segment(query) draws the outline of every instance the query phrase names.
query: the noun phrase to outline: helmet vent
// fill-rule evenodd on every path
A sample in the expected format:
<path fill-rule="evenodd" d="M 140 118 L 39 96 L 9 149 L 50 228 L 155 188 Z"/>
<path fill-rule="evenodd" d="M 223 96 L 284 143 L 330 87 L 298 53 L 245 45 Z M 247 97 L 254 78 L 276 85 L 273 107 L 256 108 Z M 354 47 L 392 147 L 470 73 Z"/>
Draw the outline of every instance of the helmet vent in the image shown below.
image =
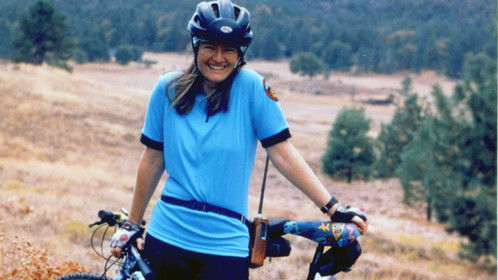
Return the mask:
<path fill-rule="evenodd" d="M 194 18 L 194 22 L 201 24 L 200 23 L 200 19 L 198 15 L 197 14 Z"/>
<path fill-rule="evenodd" d="M 211 5 L 214 12 L 217 18 L 220 17 L 218 4 L 216 3 L 214 3 Z"/>
<path fill-rule="evenodd" d="M 238 19 L 240 13 L 240 9 L 238 7 L 234 7 L 234 18 L 237 19 Z"/>

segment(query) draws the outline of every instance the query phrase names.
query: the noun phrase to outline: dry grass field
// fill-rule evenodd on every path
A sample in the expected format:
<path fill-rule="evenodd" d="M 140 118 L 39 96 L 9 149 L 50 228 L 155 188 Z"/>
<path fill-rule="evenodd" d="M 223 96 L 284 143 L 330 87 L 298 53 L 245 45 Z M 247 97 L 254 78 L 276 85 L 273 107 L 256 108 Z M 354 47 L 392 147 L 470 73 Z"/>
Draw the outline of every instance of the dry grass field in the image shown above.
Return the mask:
<path fill-rule="evenodd" d="M 166 71 L 185 68 L 190 58 L 176 54 L 145 54 L 145 58 L 159 62 L 149 67 L 134 63 L 127 66 L 94 64 L 76 65 L 73 74 L 45 66 L 16 65 L 5 63 L 0 65 L 0 266 L 0 279 L 49 279 L 70 271 L 88 271 L 103 272 L 104 262 L 90 250 L 88 224 L 94 221 L 98 210 L 129 208 L 139 158 L 143 148 L 138 140 L 150 90 L 159 76 Z M 359 239 L 364 252 L 351 272 L 338 274 L 337 279 L 496 279 L 496 267 L 474 264 L 457 257 L 461 239 L 456 235 L 447 234 L 443 225 L 426 221 L 423 209 L 411 209 L 401 203 L 402 193 L 398 180 L 355 181 L 350 185 L 332 180 L 320 173 L 320 158 L 325 148 L 327 135 L 336 114 L 344 106 L 363 106 L 372 122 L 372 137 L 378 133 L 381 123 L 389 122 L 395 107 L 366 105 L 359 101 L 371 98 L 382 98 L 399 88 L 406 75 L 357 75 L 333 72 L 328 79 L 316 77 L 312 80 L 289 73 L 287 62 L 250 61 L 247 66 L 265 75 L 277 93 L 293 134 L 292 142 L 302 154 L 328 189 L 342 201 L 366 208 L 370 218 L 369 232 Z M 287 217 L 294 219 L 326 219 L 314 205 L 272 168 L 269 176 L 264 211 L 269 218 Z M 293 248 L 290 257 L 268 261 L 263 268 L 251 271 L 252 279 L 304 279 L 315 245 L 305 239 L 290 237 Z M 412 75 L 415 91 L 428 97 L 433 83 L 439 83 L 446 92 L 451 92 L 454 82 L 431 72 Z M 256 213 L 264 158 L 263 150 L 259 148 L 250 193 L 250 214 Z M 157 190 L 150 205 L 159 198 Z"/>

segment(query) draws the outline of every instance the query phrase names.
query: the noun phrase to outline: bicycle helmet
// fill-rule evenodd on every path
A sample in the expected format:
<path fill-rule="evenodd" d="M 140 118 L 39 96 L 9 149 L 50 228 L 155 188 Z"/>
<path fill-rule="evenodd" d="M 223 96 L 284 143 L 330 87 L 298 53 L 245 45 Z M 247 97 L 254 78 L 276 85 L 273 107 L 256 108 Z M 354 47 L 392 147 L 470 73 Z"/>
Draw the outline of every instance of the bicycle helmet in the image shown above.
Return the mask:
<path fill-rule="evenodd" d="M 188 29 L 191 35 L 194 47 L 200 42 L 205 42 L 209 41 L 216 42 L 223 42 L 242 47 L 246 47 L 251 43 L 253 35 L 249 21 L 250 17 L 250 13 L 243 7 L 234 4 L 229 0 L 216 0 L 218 1 L 203 2 L 199 3 L 188 25 Z"/>

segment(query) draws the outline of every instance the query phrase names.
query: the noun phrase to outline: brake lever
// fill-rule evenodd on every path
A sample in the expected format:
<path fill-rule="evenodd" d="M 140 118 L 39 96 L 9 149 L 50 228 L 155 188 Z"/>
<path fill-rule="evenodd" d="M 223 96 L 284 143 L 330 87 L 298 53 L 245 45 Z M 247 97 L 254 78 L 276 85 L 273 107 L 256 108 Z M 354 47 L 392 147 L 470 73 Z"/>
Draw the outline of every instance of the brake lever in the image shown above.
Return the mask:
<path fill-rule="evenodd" d="M 96 221 L 92 223 L 88 226 L 91 228 L 97 225 L 100 225 L 104 223 L 103 221 Z"/>

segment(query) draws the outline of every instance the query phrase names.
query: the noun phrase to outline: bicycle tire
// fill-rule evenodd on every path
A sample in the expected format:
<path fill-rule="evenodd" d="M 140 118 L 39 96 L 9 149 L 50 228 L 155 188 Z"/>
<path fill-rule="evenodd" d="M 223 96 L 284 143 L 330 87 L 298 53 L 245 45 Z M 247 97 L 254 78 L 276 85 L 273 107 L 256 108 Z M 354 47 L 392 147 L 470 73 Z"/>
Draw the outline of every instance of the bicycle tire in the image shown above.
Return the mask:
<path fill-rule="evenodd" d="M 77 273 L 72 273 L 61 276 L 53 280 L 112 280 L 112 279 L 108 277 L 104 277 L 100 274 L 84 272 L 84 273 L 79 272 Z"/>

